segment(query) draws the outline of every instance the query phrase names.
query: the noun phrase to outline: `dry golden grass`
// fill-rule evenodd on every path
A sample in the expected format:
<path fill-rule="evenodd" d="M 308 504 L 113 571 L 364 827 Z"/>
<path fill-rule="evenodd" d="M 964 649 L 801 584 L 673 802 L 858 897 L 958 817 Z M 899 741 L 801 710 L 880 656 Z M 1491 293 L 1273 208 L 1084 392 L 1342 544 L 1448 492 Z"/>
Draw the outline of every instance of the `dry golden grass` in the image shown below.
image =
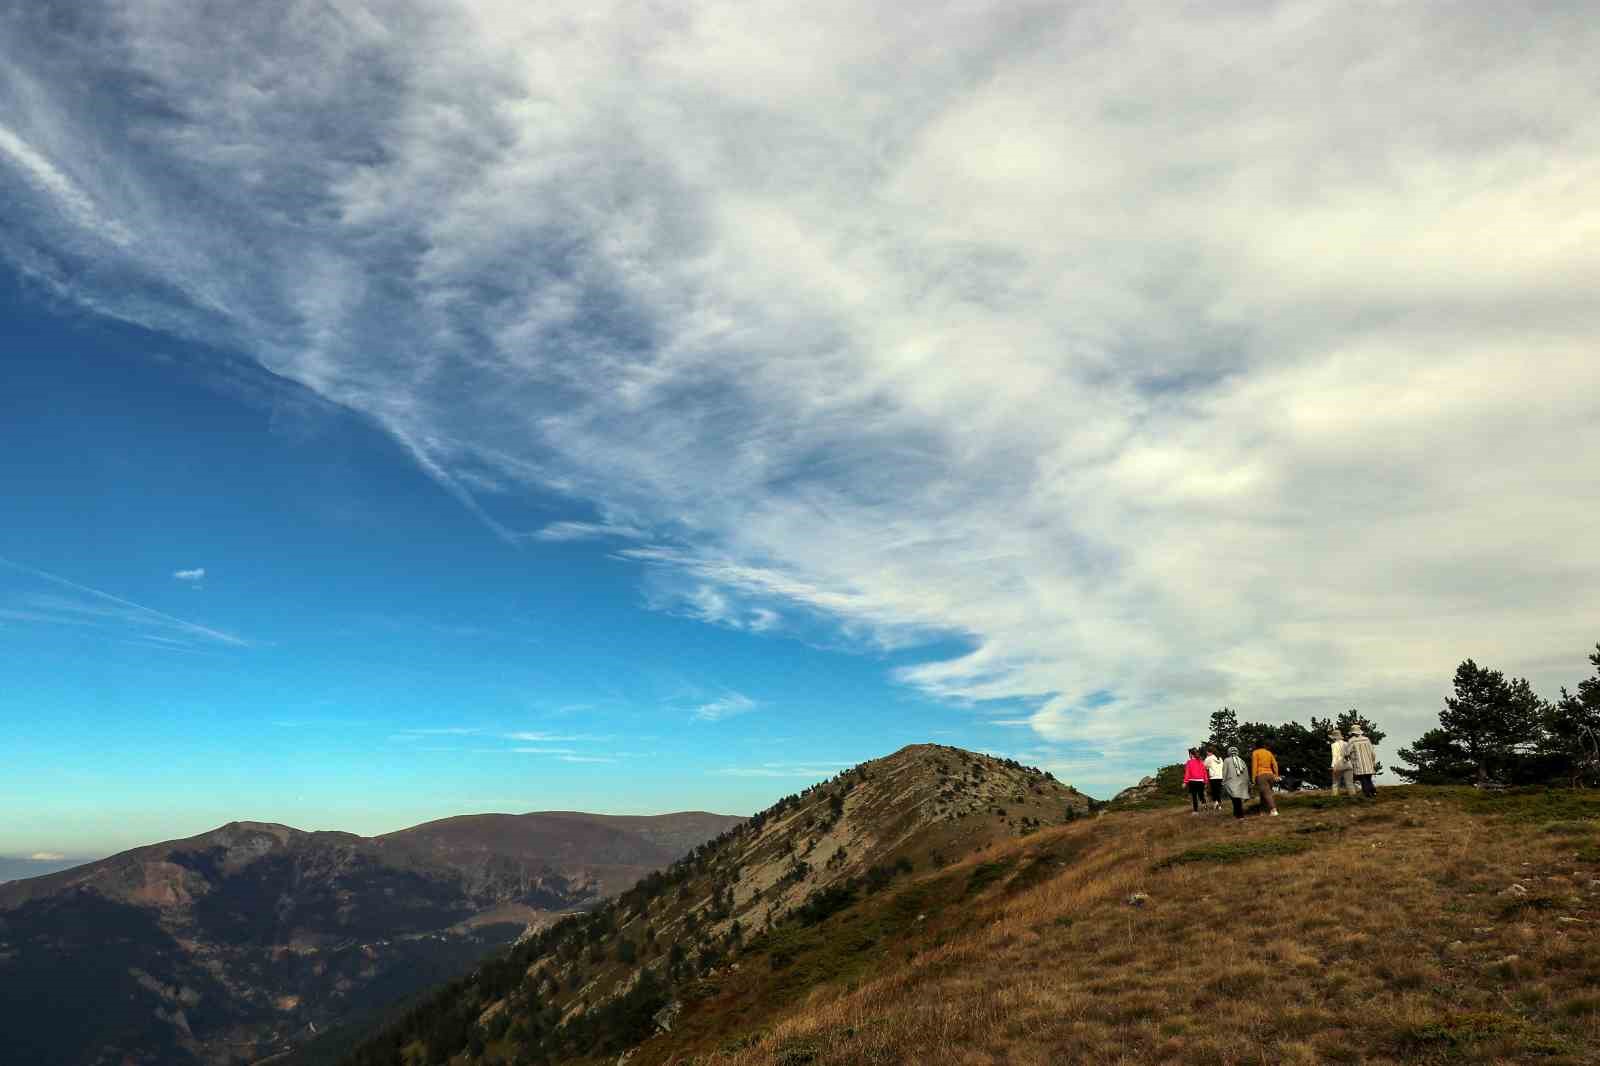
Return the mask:
<path fill-rule="evenodd" d="M 909 1063 L 1027 1066 L 1074 1062 L 1105 1064 L 1542 1063 L 1600 1063 L 1600 864 L 1581 858 L 1600 838 L 1600 802 L 1561 807 L 1561 821 L 1544 821 L 1538 803 L 1483 812 L 1470 794 L 1415 788 L 1386 790 L 1377 802 L 1287 799 L 1280 818 L 1189 817 L 1186 809 L 1112 815 L 1009 842 L 836 915 L 818 928 L 823 940 L 866 926 L 883 933 L 857 966 L 809 985 L 765 964 L 758 945 L 723 981 L 722 993 L 684 1011 L 689 1025 L 642 1045 L 633 1064 L 785 1066 Z M 888 920 L 896 895 L 913 891 L 928 910 L 905 928 Z M 966 891 L 980 862 L 1006 868 L 978 891 Z"/>

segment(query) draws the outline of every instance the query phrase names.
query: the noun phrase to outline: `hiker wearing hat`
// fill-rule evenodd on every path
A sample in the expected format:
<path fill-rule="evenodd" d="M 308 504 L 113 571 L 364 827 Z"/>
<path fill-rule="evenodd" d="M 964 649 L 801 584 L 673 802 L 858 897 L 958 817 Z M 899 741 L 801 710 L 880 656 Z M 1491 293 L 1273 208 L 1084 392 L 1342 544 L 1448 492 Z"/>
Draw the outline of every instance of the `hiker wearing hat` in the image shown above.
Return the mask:
<path fill-rule="evenodd" d="M 1363 795 L 1368 798 L 1375 798 L 1375 790 L 1373 778 L 1376 771 L 1376 757 L 1371 740 L 1366 735 L 1361 725 L 1358 723 L 1351 726 L 1351 737 L 1346 747 L 1346 753 L 1353 776 L 1360 784 Z"/>
<path fill-rule="evenodd" d="M 1355 796 L 1355 784 L 1348 754 L 1348 748 L 1341 731 L 1335 727 L 1329 734 L 1331 745 L 1331 759 L 1330 770 L 1333 794 L 1338 795 L 1347 790 L 1351 796 Z"/>
<path fill-rule="evenodd" d="M 1278 781 L 1279 769 L 1275 755 L 1263 745 L 1252 752 L 1251 763 L 1251 774 L 1259 796 L 1260 809 L 1272 816 L 1278 815 L 1272 786 Z"/>
<path fill-rule="evenodd" d="M 1222 785 L 1231 801 L 1235 819 L 1243 819 L 1243 802 L 1250 794 L 1250 780 L 1249 771 L 1236 746 L 1228 746 L 1227 751 L 1227 758 L 1222 761 Z"/>

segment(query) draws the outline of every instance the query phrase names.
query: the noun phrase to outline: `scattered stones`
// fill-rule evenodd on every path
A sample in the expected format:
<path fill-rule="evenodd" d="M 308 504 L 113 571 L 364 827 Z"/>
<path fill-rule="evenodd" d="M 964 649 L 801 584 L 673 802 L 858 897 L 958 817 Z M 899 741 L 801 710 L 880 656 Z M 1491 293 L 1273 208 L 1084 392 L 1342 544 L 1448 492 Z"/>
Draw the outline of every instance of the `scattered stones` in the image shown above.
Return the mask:
<path fill-rule="evenodd" d="M 1518 954 L 1510 954 L 1500 959 L 1496 960 L 1495 965 L 1502 966 L 1509 966 L 1521 960 Z"/>
<path fill-rule="evenodd" d="M 1524 897 L 1528 895 L 1528 889 L 1523 885 L 1519 883 L 1512 883 L 1499 894 L 1503 896 L 1520 897 Z"/>
<path fill-rule="evenodd" d="M 1457 940 L 1446 945 L 1446 951 L 1452 954 L 1458 954 L 1465 951 L 1467 947 L 1466 943 L 1461 940 Z"/>
<path fill-rule="evenodd" d="M 1473 927 L 1473 933 L 1480 935 L 1485 935 L 1493 933 L 1495 930 L 1495 926 L 1485 926 L 1481 927 Z"/>
<path fill-rule="evenodd" d="M 1135 907 L 1142 907 L 1149 901 L 1150 897 L 1146 893 L 1140 892 L 1136 892 L 1127 897 L 1126 904 Z"/>
<path fill-rule="evenodd" d="M 1558 916 L 1556 920 L 1559 924 L 1575 924 L 1579 925 L 1586 924 L 1585 920 L 1579 918 L 1567 916 Z"/>

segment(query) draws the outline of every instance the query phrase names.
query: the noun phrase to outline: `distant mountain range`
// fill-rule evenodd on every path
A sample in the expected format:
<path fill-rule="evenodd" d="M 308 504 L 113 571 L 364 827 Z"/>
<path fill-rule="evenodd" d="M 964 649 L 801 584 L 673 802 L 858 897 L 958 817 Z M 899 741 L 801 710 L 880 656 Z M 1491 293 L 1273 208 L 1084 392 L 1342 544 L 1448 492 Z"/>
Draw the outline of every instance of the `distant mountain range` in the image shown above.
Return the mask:
<path fill-rule="evenodd" d="M 455 817 L 372 838 L 337 832 L 309 832 L 271 823 L 234 822 L 198 836 L 142 847 L 67 870 L 0 884 L 0 1022 L 10 1062 L 68 1066 L 155 1066 L 250 1062 L 463 971 L 488 952 L 563 913 L 591 908 L 743 819 L 699 811 L 642 818 L 545 812 Z"/>

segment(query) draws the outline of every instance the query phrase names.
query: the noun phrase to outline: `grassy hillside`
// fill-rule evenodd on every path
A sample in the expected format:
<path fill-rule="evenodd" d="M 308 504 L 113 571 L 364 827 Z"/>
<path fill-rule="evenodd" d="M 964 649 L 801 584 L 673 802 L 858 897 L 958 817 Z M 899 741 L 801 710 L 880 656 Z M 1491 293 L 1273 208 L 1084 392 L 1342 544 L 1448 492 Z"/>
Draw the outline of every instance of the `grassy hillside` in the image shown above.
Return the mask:
<path fill-rule="evenodd" d="M 684 1003 L 705 1000 L 725 975 L 740 971 L 743 957 L 801 955 L 811 950 L 804 930 L 929 871 L 941 869 L 1001 840 L 1020 839 L 1085 813 L 1090 800 L 1038 770 L 952 748 L 919 744 L 786 798 L 595 911 L 545 930 L 470 978 L 447 987 L 350 1059 L 360 1063 L 552 1063 L 618 1056 L 685 1011 Z M 855 971 L 858 959 L 845 959 L 816 970 L 803 965 L 776 983 L 786 989 Z M 751 1003 L 774 1001 L 766 989 L 749 997 Z"/>
<path fill-rule="evenodd" d="M 675 982 L 637 978 L 592 1025 L 546 998 L 553 984 L 575 981 L 596 1004 L 599 988 L 587 973 L 569 977 L 555 954 L 514 960 L 509 996 L 463 982 L 450 1002 L 466 1024 L 459 1050 L 432 1055 L 415 1032 L 367 1060 L 419 1063 L 626 1062 L 631 1066 L 826 1066 L 902 1062 L 959 1063 L 1595 1063 L 1600 1057 L 1600 794 L 1562 792 L 1491 793 L 1415 787 L 1384 790 L 1378 802 L 1286 796 L 1280 818 L 1189 817 L 1186 807 L 1115 813 L 995 839 L 975 851 L 830 893 L 811 893 L 799 908 L 732 941 L 719 933 L 715 961 Z M 589 1042 L 587 1049 L 528 1044 L 529 1027 L 564 1018 Z M 655 941 L 685 944 L 685 932 L 661 929 Z"/>
<path fill-rule="evenodd" d="M 1600 1062 L 1600 795 L 1559 792 L 1484 796 L 1467 789 L 1386 789 L 1379 801 L 1285 798 L 1281 818 L 1190 817 L 1185 809 L 1114 814 L 1002 844 L 953 866 L 912 879 L 804 931 L 792 929 L 755 945 L 704 999 L 687 1005 L 672 1032 L 652 1037 L 629 1061 L 631 1065 L 824 1066 L 892 1062 L 987 1063 L 1589 1063 Z M 798 938 L 806 946 L 780 965 L 774 962 Z"/>

